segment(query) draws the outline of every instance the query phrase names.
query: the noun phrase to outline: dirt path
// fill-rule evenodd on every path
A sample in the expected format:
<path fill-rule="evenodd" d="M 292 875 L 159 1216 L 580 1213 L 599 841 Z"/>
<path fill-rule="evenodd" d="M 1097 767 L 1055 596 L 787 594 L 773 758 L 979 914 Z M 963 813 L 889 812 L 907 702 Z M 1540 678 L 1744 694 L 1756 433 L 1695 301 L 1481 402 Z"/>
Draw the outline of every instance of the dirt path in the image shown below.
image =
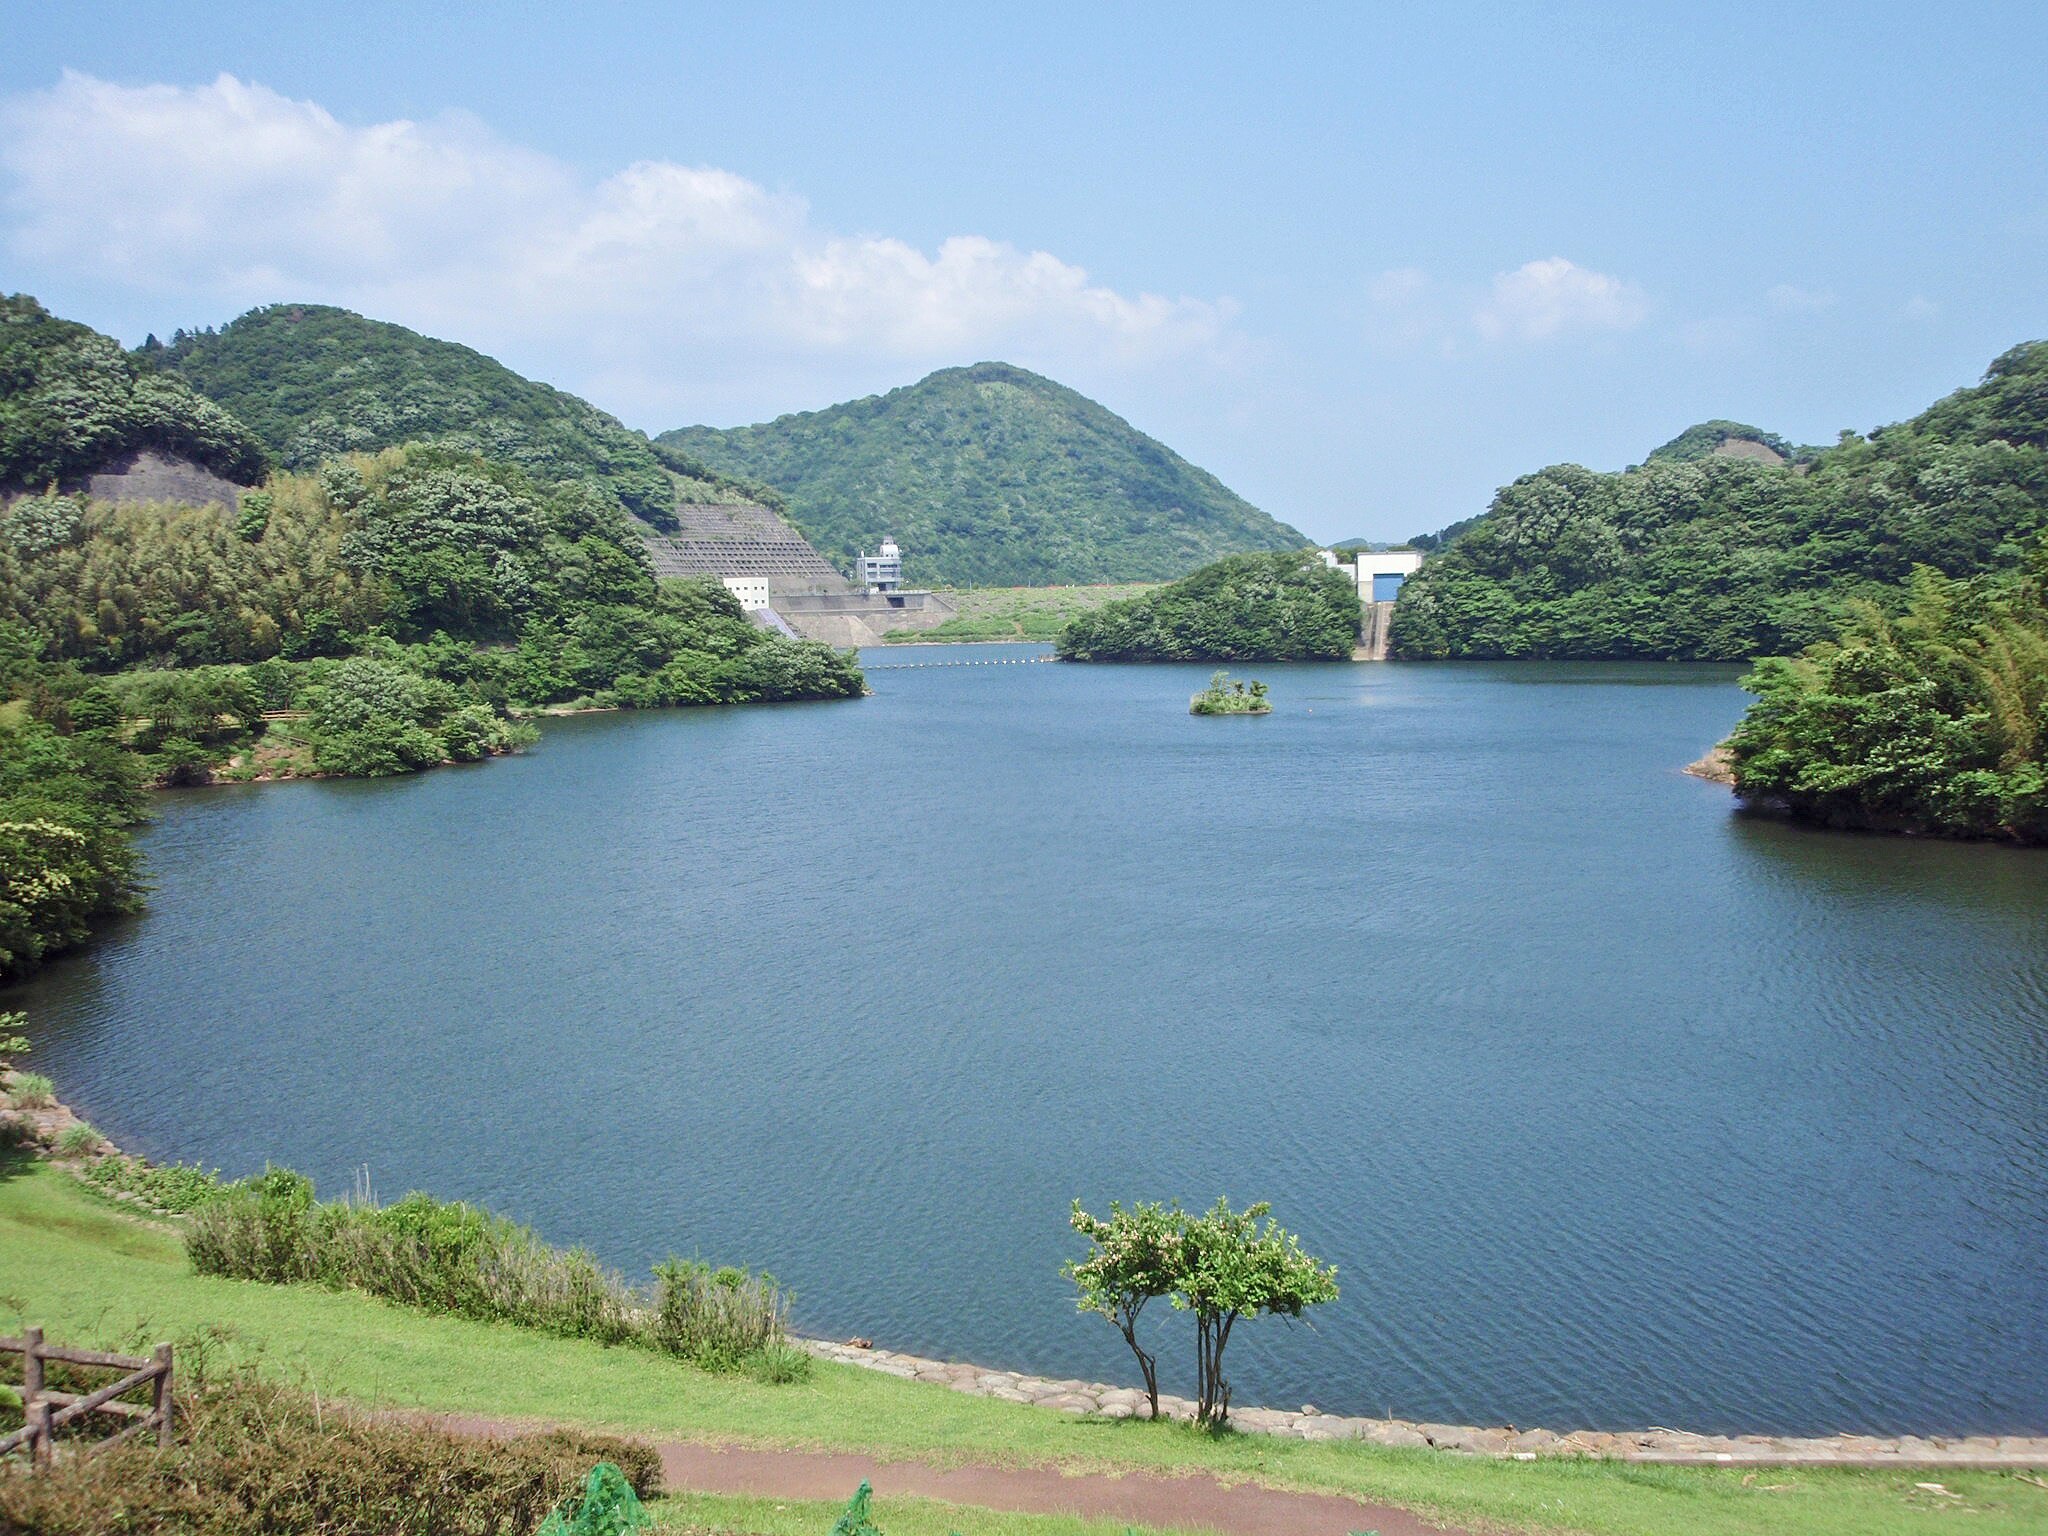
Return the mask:
<path fill-rule="evenodd" d="M 1079 1515 L 1165 1528 L 1221 1532 L 1231 1536 L 1346 1536 L 1369 1531 L 1381 1536 L 1475 1536 L 1460 1528 L 1432 1524 L 1410 1510 L 1360 1502 L 1339 1495 L 1296 1492 L 1246 1483 L 1227 1485 L 1208 1475 L 1168 1476 L 1143 1472 L 1068 1474 L 1053 1468 L 972 1464 L 950 1467 L 837 1452 L 725 1446 L 657 1441 L 666 1489 L 812 1500 L 845 1501 L 864 1479 L 879 1498 L 916 1497 L 1019 1513 Z M 536 1427 L 479 1419 L 436 1415 L 430 1421 L 459 1433 L 507 1435 Z"/>

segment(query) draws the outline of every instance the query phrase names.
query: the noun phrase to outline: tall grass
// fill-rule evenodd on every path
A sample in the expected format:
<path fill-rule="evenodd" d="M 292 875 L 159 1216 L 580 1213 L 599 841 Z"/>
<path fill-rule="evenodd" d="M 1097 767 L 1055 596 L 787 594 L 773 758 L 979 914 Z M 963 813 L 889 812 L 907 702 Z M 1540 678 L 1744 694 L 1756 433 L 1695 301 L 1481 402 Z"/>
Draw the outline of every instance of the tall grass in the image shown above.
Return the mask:
<path fill-rule="evenodd" d="M 810 1359 L 790 1343 L 787 1328 L 790 1295 L 769 1275 L 672 1259 L 657 1268 L 652 1293 L 639 1291 L 585 1250 L 552 1248 L 528 1228 L 479 1208 L 415 1193 L 389 1206 L 378 1206 L 365 1190 L 358 1199 L 320 1202 L 309 1179 L 290 1170 L 272 1169 L 195 1209 L 185 1232 L 187 1254 L 200 1273 L 279 1283 L 309 1282 L 364 1292 L 425 1310 L 527 1327 L 555 1335 L 649 1348 L 716 1371 L 750 1370 L 771 1380 L 794 1380 L 807 1372 Z"/>
<path fill-rule="evenodd" d="M 13 1076 L 9 1093 L 13 1103 L 21 1108 L 46 1108 L 54 1103 L 54 1085 L 51 1079 L 45 1075 L 32 1072 L 18 1072 Z"/>

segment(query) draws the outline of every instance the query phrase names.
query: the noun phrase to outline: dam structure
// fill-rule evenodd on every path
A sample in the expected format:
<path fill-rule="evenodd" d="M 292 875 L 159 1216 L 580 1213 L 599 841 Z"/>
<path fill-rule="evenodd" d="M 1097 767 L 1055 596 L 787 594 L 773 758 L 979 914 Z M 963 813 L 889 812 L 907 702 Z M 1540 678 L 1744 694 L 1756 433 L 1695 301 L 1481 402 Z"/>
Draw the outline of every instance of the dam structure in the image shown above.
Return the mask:
<path fill-rule="evenodd" d="M 887 585 L 856 585 L 823 557 L 796 528 L 770 508 L 752 503 L 695 503 L 676 508 L 678 527 L 669 533 L 644 526 L 641 535 L 656 577 L 714 577 L 723 581 L 755 624 L 843 648 L 878 644 L 891 631 L 933 628 L 955 614 L 952 606 L 932 592 L 901 587 L 899 554 Z M 895 551 L 894 541 L 885 541 L 884 549 Z"/>
<path fill-rule="evenodd" d="M 1357 585 L 1362 611 L 1361 635 L 1353 659 L 1379 661 L 1387 660 L 1393 612 L 1404 581 L 1420 567 L 1425 557 L 1421 551 L 1410 549 L 1376 551 L 1357 549 L 1349 569 Z M 1324 552 L 1324 559 L 1335 569 L 1345 571 L 1348 567 L 1330 552 Z"/>

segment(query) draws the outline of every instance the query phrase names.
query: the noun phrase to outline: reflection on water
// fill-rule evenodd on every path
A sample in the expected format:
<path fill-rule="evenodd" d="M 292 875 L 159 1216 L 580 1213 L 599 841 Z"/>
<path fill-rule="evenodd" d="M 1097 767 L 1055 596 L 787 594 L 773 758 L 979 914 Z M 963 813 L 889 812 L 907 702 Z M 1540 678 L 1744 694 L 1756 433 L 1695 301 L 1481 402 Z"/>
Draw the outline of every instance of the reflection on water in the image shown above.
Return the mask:
<path fill-rule="evenodd" d="M 1184 712 L 1206 668 L 964 667 L 875 672 L 876 697 L 848 704 L 600 717 L 557 724 L 530 756 L 396 783 L 289 786 L 177 796 L 147 841 L 158 888 L 151 913 L 27 990 L 47 1041 L 38 1063 L 125 1145 L 245 1172 L 275 1158 L 340 1189 L 361 1162 L 387 1193 L 413 1185 L 487 1201 L 632 1270 L 672 1250 L 768 1265 L 799 1289 L 799 1322 L 817 1331 L 1061 1374 L 1122 1377 L 1128 1361 L 1112 1331 L 1076 1316 L 1056 1274 L 1071 1197 L 1265 1198 L 1341 1269 L 1345 1296 L 1311 1329 L 1261 1323 L 1233 1344 L 1238 1399 L 1468 1421 L 1798 1431 L 2040 1429 L 2048 1408 L 2048 856 L 1813 833 L 1733 812 L 1725 791 L 1678 774 L 1739 715 L 1734 668 L 1526 665 L 1267 667 L 1274 717 L 1201 721 Z M 1173 1381 L 1193 1351 L 1176 1333 L 1164 1361 Z"/>

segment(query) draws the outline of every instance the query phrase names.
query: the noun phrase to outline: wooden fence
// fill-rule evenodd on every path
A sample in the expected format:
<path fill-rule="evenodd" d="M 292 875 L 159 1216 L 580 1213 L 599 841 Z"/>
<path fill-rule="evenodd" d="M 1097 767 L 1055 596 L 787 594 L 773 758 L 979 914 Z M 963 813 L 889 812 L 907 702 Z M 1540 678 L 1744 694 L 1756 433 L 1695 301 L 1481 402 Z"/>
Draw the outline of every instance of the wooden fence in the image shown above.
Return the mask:
<path fill-rule="evenodd" d="M 126 1427 L 92 1444 L 95 1449 L 155 1430 L 158 1446 L 170 1447 L 173 1435 L 173 1352 L 170 1344 L 157 1345 L 153 1358 L 146 1359 L 45 1344 L 41 1328 L 29 1328 L 23 1338 L 0 1338 L 0 1352 L 23 1356 L 22 1387 L 26 1426 L 0 1439 L 0 1456 L 25 1448 L 38 1465 L 50 1459 L 55 1432 L 94 1413 L 128 1421 Z M 50 1389 L 45 1383 L 47 1361 L 123 1372 L 118 1379 L 85 1394 Z M 147 1385 L 152 1389 L 150 1406 L 120 1401 L 121 1396 Z"/>

